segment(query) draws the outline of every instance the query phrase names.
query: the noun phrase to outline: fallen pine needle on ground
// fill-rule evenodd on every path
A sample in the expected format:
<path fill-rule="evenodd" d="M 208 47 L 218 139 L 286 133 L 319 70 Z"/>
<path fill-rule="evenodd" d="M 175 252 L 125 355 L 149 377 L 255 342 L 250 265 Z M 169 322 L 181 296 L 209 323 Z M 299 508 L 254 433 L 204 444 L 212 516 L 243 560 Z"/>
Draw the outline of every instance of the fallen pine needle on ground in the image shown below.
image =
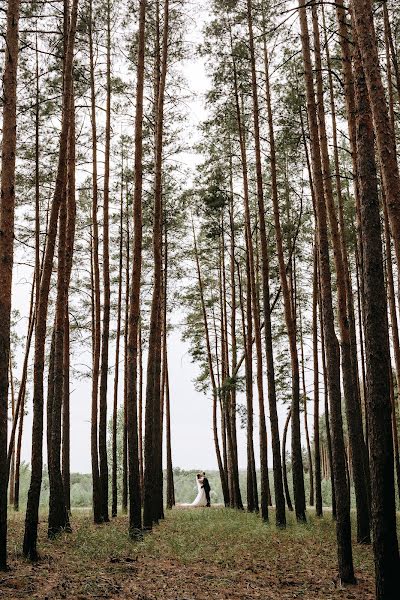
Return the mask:
<path fill-rule="evenodd" d="M 56 541 L 46 540 L 46 517 L 41 518 L 39 546 L 42 560 L 33 564 L 23 558 L 20 553 L 23 530 L 23 515 L 10 514 L 10 571 L 0 577 L 0 599 L 69 600 L 109 599 L 130 600 L 233 600 L 268 599 L 290 600 L 300 598 L 307 600 L 354 599 L 374 600 L 374 568 L 371 548 L 354 544 L 354 555 L 358 586 L 341 586 L 337 579 L 335 527 L 329 512 L 321 519 L 317 519 L 310 509 L 307 524 L 297 524 L 290 514 L 287 530 L 278 530 L 274 524 L 274 511 L 270 511 L 270 524 L 264 524 L 257 515 L 217 507 L 190 509 L 178 507 L 166 513 L 166 519 L 139 543 L 131 541 L 127 534 L 127 516 L 121 516 L 104 525 L 92 525 L 90 511 L 74 511 L 72 517 L 73 534 L 62 534 Z"/>

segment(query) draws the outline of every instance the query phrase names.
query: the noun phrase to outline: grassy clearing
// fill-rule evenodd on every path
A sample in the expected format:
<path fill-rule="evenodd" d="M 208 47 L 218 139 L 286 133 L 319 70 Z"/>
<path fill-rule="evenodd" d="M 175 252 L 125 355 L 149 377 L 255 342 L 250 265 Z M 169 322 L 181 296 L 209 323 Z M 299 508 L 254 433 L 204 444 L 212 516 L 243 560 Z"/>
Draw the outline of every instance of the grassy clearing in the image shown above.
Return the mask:
<path fill-rule="evenodd" d="M 307 525 L 297 525 L 290 514 L 288 528 L 282 532 L 273 525 L 274 516 L 271 512 L 271 524 L 263 524 L 257 516 L 219 508 L 207 509 L 176 509 L 167 514 L 167 519 L 140 543 L 134 543 L 127 536 L 127 517 L 119 517 L 109 525 L 93 526 L 89 511 L 75 511 L 72 519 L 73 533 L 60 536 L 55 542 L 49 542 L 46 537 L 46 522 L 44 517 L 40 529 L 41 561 L 33 566 L 19 554 L 23 529 L 23 518 L 19 515 L 12 515 L 10 525 L 10 572 L 0 577 L 0 599 L 28 598 L 38 600 L 74 599 L 78 600 L 101 599 L 169 600 L 236 599 L 294 599 L 317 600 L 342 598 L 368 600 L 373 598 L 373 566 L 370 548 L 355 546 L 355 561 L 359 585 L 345 588 L 339 586 L 336 577 L 336 554 L 334 525 L 329 514 L 318 520 L 310 513 Z"/>

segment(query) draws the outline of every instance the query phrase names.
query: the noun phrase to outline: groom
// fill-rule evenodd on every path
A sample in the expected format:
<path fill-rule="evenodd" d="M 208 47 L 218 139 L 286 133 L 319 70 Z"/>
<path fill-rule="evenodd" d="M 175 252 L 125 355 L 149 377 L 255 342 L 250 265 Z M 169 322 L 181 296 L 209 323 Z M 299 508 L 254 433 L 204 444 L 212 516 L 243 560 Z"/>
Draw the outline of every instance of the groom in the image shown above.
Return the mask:
<path fill-rule="evenodd" d="M 209 507 L 210 507 L 210 490 L 211 490 L 209 482 L 206 476 L 205 472 L 202 473 L 203 478 L 203 482 L 202 488 L 204 489 L 206 497 L 207 502 L 206 506 Z"/>

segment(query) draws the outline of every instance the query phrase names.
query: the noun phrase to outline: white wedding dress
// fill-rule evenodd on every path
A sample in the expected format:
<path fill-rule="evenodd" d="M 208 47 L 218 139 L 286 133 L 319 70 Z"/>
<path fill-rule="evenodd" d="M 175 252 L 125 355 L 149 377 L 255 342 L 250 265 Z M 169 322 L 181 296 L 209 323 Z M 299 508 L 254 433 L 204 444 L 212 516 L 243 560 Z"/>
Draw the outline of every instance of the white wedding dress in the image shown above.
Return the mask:
<path fill-rule="evenodd" d="M 202 486 L 202 480 L 196 479 L 197 489 L 198 487 L 198 493 L 195 499 L 192 503 L 187 503 L 181 504 L 181 506 L 188 507 L 194 507 L 192 508 L 201 507 L 206 507 L 207 505 L 207 501 L 205 491 L 203 487 Z"/>

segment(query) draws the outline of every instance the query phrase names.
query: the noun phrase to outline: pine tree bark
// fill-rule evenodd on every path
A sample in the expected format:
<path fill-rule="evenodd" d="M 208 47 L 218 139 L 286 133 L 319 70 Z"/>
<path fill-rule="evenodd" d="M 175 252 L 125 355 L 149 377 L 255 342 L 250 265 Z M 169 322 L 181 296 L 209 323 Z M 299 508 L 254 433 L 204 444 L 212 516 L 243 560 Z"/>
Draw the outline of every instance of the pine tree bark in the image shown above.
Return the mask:
<path fill-rule="evenodd" d="M 10 463 L 9 476 L 9 499 L 8 501 L 10 505 L 14 505 L 15 481 L 15 438 L 10 445 L 8 450 L 11 455 Z M 15 393 L 12 361 L 11 348 L 10 348 L 9 371 L 9 375 L 11 398 L 11 407 L 12 409 L 11 414 L 13 423 L 16 418 L 16 408 Z"/>
<path fill-rule="evenodd" d="M 270 155 L 271 186 L 276 240 L 281 287 L 284 303 L 285 319 L 287 327 L 291 354 L 292 376 L 296 371 L 296 359 L 298 371 L 298 361 L 296 343 L 296 333 L 293 325 L 292 310 L 284 255 L 280 216 L 277 174 L 276 149 L 270 86 L 268 51 L 266 43 L 265 16 L 263 11 L 263 34 L 266 99 L 269 135 Z M 286 522 L 280 451 L 279 426 L 276 402 L 271 402 L 271 397 L 269 405 L 270 411 L 271 433 L 273 453 L 273 465 L 276 511 L 276 521 L 278 526 L 285 526 Z"/>
<path fill-rule="evenodd" d="M 92 138 L 92 241 L 93 297 L 93 324 L 92 383 L 91 426 L 91 450 L 92 472 L 92 490 L 93 516 L 95 524 L 103 521 L 102 511 L 100 475 L 99 471 L 98 424 L 98 391 L 101 344 L 101 317 L 100 294 L 99 247 L 98 220 L 97 216 L 98 208 L 98 179 L 97 146 L 96 102 L 95 79 L 94 51 L 93 42 L 93 0 L 90 0 L 89 5 L 88 23 L 90 75 L 91 120 Z"/>
<path fill-rule="evenodd" d="M 320 404 L 319 381 L 319 366 L 318 343 L 318 256 L 317 241 L 315 238 L 314 247 L 313 291 L 312 310 L 312 328 L 313 350 L 313 367 L 314 419 L 313 429 L 314 433 L 314 455 L 315 477 L 315 504 L 317 516 L 322 516 L 323 512 L 322 499 L 321 472 L 320 432 Z"/>
<path fill-rule="evenodd" d="M 247 0 L 247 20 L 249 35 L 253 113 L 256 169 L 258 212 L 260 235 L 263 301 L 264 319 L 266 325 L 270 317 L 269 294 L 269 268 L 268 247 L 266 231 L 264 198 L 260 141 L 259 118 L 259 109 L 254 41 L 252 8 L 251 1 Z M 264 520 L 268 519 L 268 490 L 269 486 L 268 479 L 267 456 L 267 437 L 265 417 L 264 399 L 262 391 L 262 366 L 259 374 L 260 367 L 258 367 L 257 379 L 258 383 L 260 452 L 261 474 L 261 513 Z M 297 477 L 300 473 L 298 469 L 293 468 L 296 473 L 296 480 L 299 484 L 298 505 L 297 517 L 301 520 L 305 518 L 305 502 L 301 503 L 301 476 Z M 267 341 L 267 368 L 269 389 L 270 389 L 271 349 Z M 260 323 L 258 318 L 258 327 L 255 321 L 256 345 L 257 338 L 260 333 Z M 302 472 L 301 449 L 299 444 L 300 454 L 300 462 L 295 465 L 301 464 L 301 474 Z M 262 356 L 262 351 L 260 347 L 256 355 Z M 296 458 L 299 458 L 296 443 Z M 257 311 L 256 305 L 253 311 Z M 296 435 L 296 424 L 294 430 Z"/>
<path fill-rule="evenodd" d="M 387 314 L 387 301 L 384 280 L 378 188 L 374 146 L 374 130 L 371 117 L 373 113 L 373 91 L 370 87 L 372 78 L 367 76 L 367 69 L 358 68 L 356 75 L 357 137 L 357 151 L 361 212 L 361 233 L 363 237 L 363 261 L 366 368 L 370 458 L 372 506 L 372 525 L 376 580 L 376 600 L 395 600 L 400 584 L 400 562 L 396 528 L 395 488 L 394 483 L 393 440 L 392 434 L 390 390 L 390 363 Z M 356 33 L 360 41 L 359 24 Z M 375 130 L 378 138 L 376 119 L 375 115 Z M 360 43 L 360 52 L 363 57 L 362 47 Z M 363 65 L 367 62 L 364 56 Z"/>
<path fill-rule="evenodd" d="M 53 538 L 63 530 L 70 530 L 69 518 L 65 503 L 65 499 L 61 471 L 61 444 L 62 410 L 64 375 L 64 341 L 67 298 L 66 273 L 66 236 L 67 214 L 66 197 L 67 191 L 65 186 L 59 212 L 59 226 L 57 280 L 57 291 L 54 326 L 49 373 L 49 394 L 48 419 L 47 423 L 49 488 L 50 493 L 49 498 L 48 537 Z"/>
<path fill-rule="evenodd" d="M 106 9 L 107 13 L 106 88 L 106 112 L 105 135 L 104 176 L 103 201 L 103 313 L 101 347 L 100 384 L 99 393 L 99 469 L 101 496 L 102 521 L 109 522 L 108 497 L 108 474 L 107 439 L 107 402 L 109 355 L 110 307 L 110 268 L 109 245 L 109 201 L 110 167 L 111 119 L 111 0 L 107 0 Z"/>
<path fill-rule="evenodd" d="M 237 440 L 237 426 L 236 415 L 237 409 L 235 379 L 234 373 L 237 366 L 237 340 L 236 327 L 237 321 L 236 312 L 237 308 L 235 266 L 235 233 L 234 210 L 233 179 L 232 156 L 230 154 L 230 186 L 231 198 L 229 210 L 230 236 L 230 281 L 231 303 L 231 320 L 230 324 L 231 338 L 231 357 L 232 387 L 230 397 L 230 422 L 232 441 L 232 452 L 233 502 L 235 508 L 242 510 L 243 506 L 239 480 L 238 453 Z"/>
<path fill-rule="evenodd" d="M 137 382 L 138 331 L 140 315 L 140 297 L 142 262 L 142 202 L 143 180 L 143 108 L 145 61 L 145 33 L 147 4 L 147 0 L 139 0 L 139 18 L 136 95 L 135 136 L 135 158 L 134 163 L 135 183 L 133 203 L 134 225 L 134 233 L 128 327 L 127 386 L 127 427 L 128 449 L 128 478 L 129 500 L 129 529 L 131 537 L 137 537 L 142 526 L 140 481 L 139 470 L 138 428 L 137 409 Z"/>
<path fill-rule="evenodd" d="M 351 0 L 352 17 L 356 38 L 360 53 L 370 100 L 371 110 L 375 135 L 382 172 L 383 182 L 394 245 L 395 254 L 398 267 L 400 269 L 400 176 L 396 153 L 395 133 L 392 128 L 381 73 L 371 0 Z"/>
<path fill-rule="evenodd" d="M 304 427 L 306 439 L 306 443 L 309 467 L 310 501 L 310 506 L 314 506 L 314 498 L 315 494 L 314 483 L 314 476 L 312 455 L 308 421 L 308 402 L 305 372 L 305 362 L 304 343 L 303 332 L 302 313 L 299 305 L 300 334 L 301 369 L 302 373 L 302 382 L 304 421 Z"/>
<path fill-rule="evenodd" d="M 2 85 L 3 109 L 1 163 L 1 186 L 0 235 L 0 281 L 1 285 L 0 302 L 0 417 L 0 570 L 7 569 L 7 504 L 8 470 L 7 452 L 8 440 L 7 432 L 8 398 L 8 377 L 10 346 L 11 308 L 11 297 L 13 262 L 14 234 L 16 142 L 17 73 L 19 48 L 19 32 L 20 0 L 9 0 L 7 6 L 5 44 L 5 59 Z"/>
<path fill-rule="evenodd" d="M 341 411 L 340 366 L 340 354 L 339 345 L 335 333 L 328 240 L 326 207 L 320 143 L 318 130 L 317 111 L 315 100 L 309 36 L 305 0 L 299 0 L 299 9 L 301 32 L 302 51 L 305 75 L 307 105 L 311 145 L 311 158 L 315 191 L 320 275 L 321 281 L 321 297 L 327 360 L 327 370 L 331 415 L 333 465 L 337 507 L 337 524 L 336 531 L 337 535 L 339 576 L 344 583 L 355 583 L 352 554 L 351 535 L 350 508 L 348 500 L 342 416 Z"/>
<path fill-rule="evenodd" d="M 144 379 L 143 356 L 144 343 L 142 337 L 142 318 L 140 316 L 138 336 L 138 410 L 138 433 L 139 455 L 139 467 L 140 485 L 142 496 L 142 504 L 143 502 L 144 478 L 144 447 L 143 424 L 143 397 Z"/>
<path fill-rule="evenodd" d="M 78 0 L 74 0 L 72 4 L 64 73 L 63 109 L 56 183 L 50 213 L 46 248 L 43 263 L 36 317 L 34 365 L 34 383 L 33 402 L 34 406 L 32 440 L 31 478 L 27 504 L 23 548 L 23 554 L 33 560 L 37 560 L 37 542 L 38 516 L 42 474 L 43 458 L 42 453 L 43 431 L 43 381 L 48 300 L 52 271 L 57 233 L 57 225 L 62 196 L 66 187 L 66 166 L 65 157 L 67 153 L 69 128 L 71 120 L 71 100 L 73 88 L 72 74 L 75 37 L 77 17 Z"/>
<path fill-rule="evenodd" d="M 75 189 L 76 185 L 75 176 L 76 161 L 75 140 L 75 111 L 74 92 L 72 96 L 71 119 L 69 134 L 68 152 L 67 209 L 66 250 L 66 293 L 67 297 L 65 310 L 64 333 L 63 363 L 64 375 L 63 388 L 62 421 L 62 475 L 66 508 L 69 513 L 71 512 L 70 487 L 70 331 L 69 308 L 69 289 L 72 271 L 76 222 L 76 200 Z"/>
<path fill-rule="evenodd" d="M 115 356 L 114 377 L 113 402 L 112 433 L 112 517 L 116 517 L 118 510 L 118 497 L 117 474 L 118 465 L 117 462 L 117 446 L 118 416 L 118 400 L 119 378 L 120 347 L 122 315 L 122 296 L 123 274 L 123 247 L 124 243 L 123 224 L 123 208 L 124 188 L 123 184 L 124 178 L 122 164 L 121 190 L 120 211 L 119 238 L 119 256 L 118 279 L 117 319 L 116 340 Z"/>
<path fill-rule="evenodd" d="M 168 240 L 167 229 L 165 225 L 164 242 L 164 258 L 163 313 L 163 364 L 164 380 L 165 402 L 165 412 L 166 434 L 165 438 L 166 446 L 166 477 L 167 481 L 166 492 L 166 502 L 167 508 L 171 509 L 175 504 L 174 476 L 173 471 L 171 433 L 171 416 L 170 393 L 169 379 L 168 354 L 167 310 L 168 286 Z"/>
<path fill-rule="evenodd" d="M 153 292 L 151 308 L 148 355 L 146 397 L 144 459 L 145 464 L 144 477 L 144 503 L 143 522 L 145 528 L 151 529 L 153 523 L 158 521 L 161 516 L 162 508 L 162 489 L 160 489 L 159 472 L 162 468 L 161 459 L 160 420 L 160 384 L 161 366 L 160 362 L 161 334 L 161 300 L 162 278 L 162 174 L 163 152 L 164 108 L 165 89 L 167 70 L 169 30 L 169 0 L 165 0 L 164 7 L 164 17 L 162 51 L 159 80 L 156 90 L 158 94 L 156 97 L 155 156 L 154 205 L 153 230 L 153 255 L 154 259 Z"/>
<path fill-rule="evenodd" d="M 58 260 L 57 283 L 56 315 L 54 329 L 54 344 L 52 343 L 52 357 L 53 367 L 49 372 L 49 386 L 51 401 L 48 412 L 48 431 L 49 459 L 48 463 L 50 496 L 49 503 L 48 536 L 53 538 L 64 529 L 70 530 L 68 514 L 66 509 L 61 468 L 61 429 L 62 407 L 64 380 L 64 363 L 65 310 L 67 303 L 65 268 L 65 237 L 67 213 L 66 208 L 66 194 L 60 206 Z"/>
<path fill-rule="evenodd" d="M 258 497 L 257 490 L 256 471 L 254 461 L 253 418 L 253 398 L 252 375 L 252 342 L 249 346 L 249 341 L 252 337 L 251 298 L 251 294 L 249 289 L 247 289 L 247 299 L 246 303 L 249 310 L 245 311 L 243 292 L 242 279 L 239 262 L 237 263 L 239 294 L 239 301 L 241 316 L 243 344 L 244 350 L 246 393 L 246 439 L 247 461 L 247 478 L 246 483 L 247 509 L 250 513 L 258 511 Z M 248 268 L 248 259 L 246 255 L 246 278 L 248 287 L 250 279 Z"/>
<path fill-rule="evenodd" d="M 287 506 L 289 511 L 291 512 L 293 511 L 293 507 L 289 489 L 287 474 L 286 455 L 286 446 L 288 429 L 291 418 L 291 409 L 289 409 L 285 423 L 283 432 L 282 445 L 282 456 L 283 476 L 284 488 Z"/>
<path fill-rule="evenodd" d="M 338 318 L 340 331 L 341 365 L 349 439 L 351 446 L 352 469 L 357 507 L 357 539 L 359 543 L 370 543 L 369 504 L 368 478 L 365 441 L 363 435 L 361 408 L 358 393 L 358 376 L 356 366 L 357 361 L 352 352 L 350 329 L 349 306 L 352 300 L 348 296 L 349 289 L 347 285 L 346 270 L 347 258 L 345 245 L 341 241 L 333 193 L 325 118 L 323 93 L 322 66 L 317 6 L 313 5 L 312 14 L 317 90 L 317 101 L 319 136 L 326 208 L 329 217 L 329 221 L 336 275 Z"/>
<path fill-rule="evenodd" d="M 123 415 L 123 430 L 122 453 L 122 512 L 126 513 L 128 509 L 128 447 L 127 432 L 128 380 L 128 343 L 129 321 L 129 307 L 130 285 L 130 232 L 129 221 L 130 213 L 129 208 L 128 193 L 126 193 L 125 220 L 126 235 L 125 250 L 125 307 L 124 330 L 124 392 Z M 139 458 L 142 456 L 140 451 Z"/>

